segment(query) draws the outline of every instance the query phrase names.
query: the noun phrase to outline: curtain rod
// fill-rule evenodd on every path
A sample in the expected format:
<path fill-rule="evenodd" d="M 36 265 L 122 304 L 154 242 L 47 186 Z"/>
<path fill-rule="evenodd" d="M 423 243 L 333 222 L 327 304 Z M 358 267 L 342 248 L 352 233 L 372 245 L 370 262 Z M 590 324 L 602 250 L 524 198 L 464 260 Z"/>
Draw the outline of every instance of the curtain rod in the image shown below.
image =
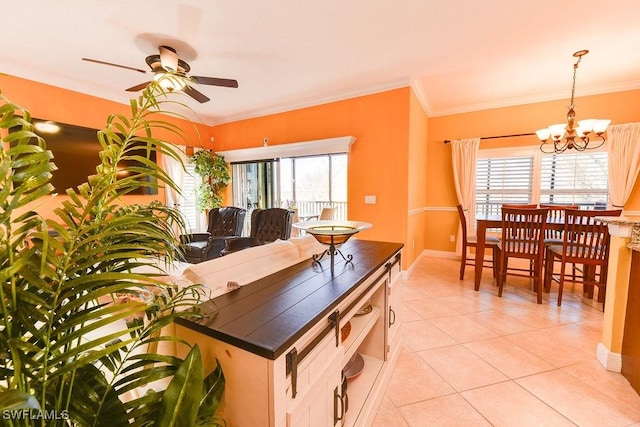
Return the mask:
<path fill-rule="evenodd" d="M 529 136 L 535 135 L 535 133 L 524 133 L 523 134 L 519 134 L 503 135 L 497 136 L 481 137 L 480 140 L 491 139 L 508 138 L 512 137 Z M 444 144 L 448 144 L 452 140 L 444 140 Z"/>

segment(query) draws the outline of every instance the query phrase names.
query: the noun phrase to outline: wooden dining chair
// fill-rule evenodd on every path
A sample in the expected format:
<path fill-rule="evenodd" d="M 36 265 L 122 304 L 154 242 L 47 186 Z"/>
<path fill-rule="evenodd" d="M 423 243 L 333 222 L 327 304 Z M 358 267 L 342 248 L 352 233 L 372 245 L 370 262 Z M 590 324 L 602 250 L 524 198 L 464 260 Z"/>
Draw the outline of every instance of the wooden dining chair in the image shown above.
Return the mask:
<path fill-rule="evenodd" d="M 514 208 L 504 207 L 502 211 L 502 236 L 499 243 L 500 262 L 497 276 L 498 296 L 501 298 L 507 275 L 526 277 L 533 277 L 535 291 L 537 295 L 537 303 L 542 304 L 542 272 L 544 248 L 544 235 L 548 212 L 548 208 Z M 511 268 L 507 267 L 510 258 L 528 259 L 533 265 L 533 269 Z"/>
<path fill-rule="evenodd" d="M 462 249 L 460 269 L 460 280 L 464 280 L 465 266 L 475 266 L 475 261 L 473 257 L 467 258 L 467 248 L 476 247 L 477 245 L 477 236 L 473 235 L 469 236 L 467 230 L 467 222 L 465 213 L 461 205 L 457 205 L 462 231 Z M 491 249 L 492 253 L 492 260 L 489 262 L 484 262 L 482 268 L 487 267 L 491 267 L 493 270 L 493 277 L 496 277 L 498 262 L 498 244 L 499 240 L 497 237 L 487 236 L 485 240 L 485 247 Z"/>
<path fill-rule="evenodd" d="M 599 290 L 598 295 L 604 309 L 604 293 L 606 289 L 606 278 L 608 262 L 610 236 L 607 223 L 597 220 L 597 216 L 620 216 L 622 210 L 609 210 L 603 211 L 567 209 L 565 213 L 565 224 L 563 240 L 561 245 L 549 245 L 546 250 L 545 274 L 544 287 L 549 291 L 552 280 L 559 284 L 557 305 L 561 306 L 564 283 L 568 281 L 576 283 L 581 283 L 586 287 L 596 286 Z M 581 274 L 567 275 L 566 268 L 568 264 L 579 264 L 583 266 Z M 554 270 L 556 260 L 560 261 L 560 271 L 557 275 Z"/>
<path fill-rule="evenodd" d="M 530 209 L 534 209 L 538 208 L 538 204 L 513 203 L 503 203 L 501 208 L 515 208 Z M 529 270 L 530 276 L 533 276 L 533 267 L 534 269 L 533 261 L 530 261 Z"/>
<path fill-rule="evenodd" d="M 547 220 L 547 225 L 551 222 L 564 222 L 565 212 L 568 209 L 579 209 L 578 205 L 541 204 L 540 205 L 541 208 L 548 208 L 549 212 Z M 552 245 L 561 245 L 563 241 L 563 229 L 559 229 L 554 227 L 547 227 L 545 230 L 545 236 L 544 243 L 545 247 L 544 256 L 546 261 L 546 248 Z M 572 267 L 572 276 L 575 277 L 579 268 L 574 264 Z M 548 288 L 545 287 L 545 291 L 548 292 Z"/>
<path fill-rule="evenodd" d="M 579 209 L 579 205 L 570 205 L 548 204 L 542 204 L 541 202 L 540 207 L 543 208 L 548 208 L 549 212 L 547 222 L 554 222 L 563 221 L 565 214 L 566 209 Z M 547 228 L 545 234 L 545 245 L 556 244 L 562 244 L 563 231 L 558 229 L 551 228 Z"/>

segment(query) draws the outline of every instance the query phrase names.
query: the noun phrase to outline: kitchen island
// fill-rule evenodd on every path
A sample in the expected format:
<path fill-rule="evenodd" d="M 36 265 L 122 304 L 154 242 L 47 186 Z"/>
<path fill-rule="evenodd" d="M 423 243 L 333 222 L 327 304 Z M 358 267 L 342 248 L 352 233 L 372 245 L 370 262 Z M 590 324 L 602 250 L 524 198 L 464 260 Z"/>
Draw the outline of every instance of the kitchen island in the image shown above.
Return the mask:
<path fill-rule="evenodd" d="M 354 257 L 350 262 L 337 258 L 332 269 L 329 258 L 316 262 L 308 259 L 206 302 L 202 306 L 206 317 L 196 322 L 180 319 L 176 332 L 182 338 L 200 346 L 205 361 L 217 359 L 222 366 L 226 381 L 225 393 L 220 411 L 229 424 L 235 426 L 289 426 L 366 425 L 371 421 L 400 350 L 399 317 L 398 309 L 401 243 L 373 242 L 353 239 L 340 247 L 341 251 Z M 346 367 L 355 359 L 364 363 L 361 372 L 345 372 Z"/>

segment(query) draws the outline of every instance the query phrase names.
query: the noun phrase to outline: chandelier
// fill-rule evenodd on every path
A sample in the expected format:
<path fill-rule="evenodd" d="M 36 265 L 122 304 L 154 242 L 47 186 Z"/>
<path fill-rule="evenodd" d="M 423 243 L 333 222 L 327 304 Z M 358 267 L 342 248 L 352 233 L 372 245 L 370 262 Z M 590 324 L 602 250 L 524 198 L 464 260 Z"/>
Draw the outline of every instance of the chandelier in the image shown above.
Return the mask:
<path fill-rule="evenodd" d="M 574 149 L 578 151 L 583 151 L 587 149 L 594 149 L 600 147 L 605 141 L 604 134 L 611 120 L 605 119 L 587 119 L 578 121 L 577 126 L 574 108 L 575 106 L 574 101 L 576 77 L 578 66 L 583 56 L 590 52 L 587 50 L 579 50 L 572 55 L 578 59 L 574 66 L 571 99 L 567 116 L 567 124 L 555 124 L 543 129 L 537 130 L 536 134 L 541 141 L 540 150 L 545 153 L 561 153 L 569 149 Z M 593 133 L 598 139 L 589 146 L 590 140 L 589 136 Z M 554 147 L 551 147 L 551 142 L 546 142 L 551 138 Z"/>

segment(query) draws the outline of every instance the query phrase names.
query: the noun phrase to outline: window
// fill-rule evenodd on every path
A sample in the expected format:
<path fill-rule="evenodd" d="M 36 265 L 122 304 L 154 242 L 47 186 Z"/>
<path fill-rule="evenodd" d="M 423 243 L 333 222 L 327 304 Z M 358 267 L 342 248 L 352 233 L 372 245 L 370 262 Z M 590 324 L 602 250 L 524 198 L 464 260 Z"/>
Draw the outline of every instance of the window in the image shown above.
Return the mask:
<path fill-rule="evenodd" d="M 573 205 L 578 205 L 584 209 L 606 209 L 608 197 L 608 165 L 606 152 L 582 153 L 551 155 L 542 157 L 541 176 L 540 203 L 549 203 Z"/>
<path fill-rule="evenodd" d="M 542 153 L 535 146 L 516 149 L 480 150 L 478 154 L 476 176 L 476 214 L 500 214 L 502 203 L 547 203 L 579 205 L 583 209 L 606 209 L 608 200 L 608 188 L 607 151 L 578 152 L 546 155 Z"/>
<path fill-rule="evenodd" d="M 235 206 L 247 208 L 247 215 L 245 221 L 245 233 L 249 233 L 251 211 L 256 208 L 286 207 L 297 207 L 299 217 L 318 215 L 324 206 L 332 206 L 336 208 L 334 219 L 347 219 L 347 153 L 307 156 L 282 158 L 271 160 L 232 163 L 233 198 Z"/>
<path fill-rule="evenodd" d="M 287 158 L 281 159 L 280 177 L 281 187 L 280 191 L 281 203 L 285 206 L 294 200 L 300 216 L 315 215 L 319 214 L 323 206 L 332 206 L 336 208 L 333 218 L 343 220 L 347 219 L 346 207 L 347 203 L 347 153 Z"/>
<path fill-rule="evenodd" d="M 476 179 L 476 214 L 499 214 L 502 203 L 531 203 L 533 192 L 533 172 L 534 156 L 501 157 L 481 158 L 477 160 Z"/>

